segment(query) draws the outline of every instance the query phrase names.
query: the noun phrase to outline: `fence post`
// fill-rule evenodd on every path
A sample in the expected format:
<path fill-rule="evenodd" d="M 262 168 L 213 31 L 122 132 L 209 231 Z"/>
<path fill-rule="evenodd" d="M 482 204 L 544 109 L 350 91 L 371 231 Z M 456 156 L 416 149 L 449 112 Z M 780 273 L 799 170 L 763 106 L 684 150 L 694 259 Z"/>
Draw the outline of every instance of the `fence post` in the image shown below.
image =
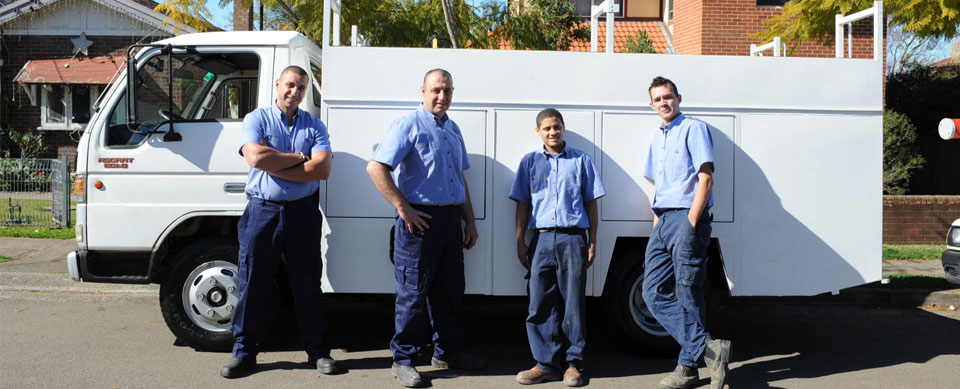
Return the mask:
<path fill-rule="evenodd" d="M 72 184 L 70 179 L 68 158 L 65 154 L 62 158 L 61 171 L 63 183 L 64 217 L 63 216 L 64 223 L 64 227 L 69 227 L 71 224 L 71 194 Z"/>

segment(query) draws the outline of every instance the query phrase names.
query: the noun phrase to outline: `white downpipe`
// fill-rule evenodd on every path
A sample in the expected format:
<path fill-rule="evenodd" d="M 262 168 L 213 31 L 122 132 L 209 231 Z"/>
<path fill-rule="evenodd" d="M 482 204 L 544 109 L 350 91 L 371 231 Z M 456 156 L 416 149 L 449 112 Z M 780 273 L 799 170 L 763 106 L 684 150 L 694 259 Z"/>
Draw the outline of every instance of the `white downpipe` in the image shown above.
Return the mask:
<path fill-rule="evenodd" d="M 332 0 L 330 4 L 331 4 L 331 9 L 333 13 L 332 27 L 333 41 L 334 46 L 341 46 L 340 34 L 341 12 L 341 0 Z"/>
<path fill-rule="evenodd" d="M 786 56 L 786 48 L 785 44 L 782 44 L 780 37 L 774 37 L 772 42 L 767 43 L 763 45 L 758 46 L 754 44 L 750 44 L 750 56 L 762 56 L 762 52 L 766 50 L 772 50 L 773 56 L 776 57 L 782 56 Z"/>
<path fill-rule="evenodd" d="M 853 44 L 852 37 L 853 34 L 852 23 L 856 21 L 872 17 L 874 22 L 873 37 L 874 60 L 882 60 L 882 55 L 881 51 L 882 45 L 882 31 L 883 10 L 882 1 L 874 1 L 874 6 L 870 8 L 850 15 L 844 16 L 839 14 L 835 15 L 835 50 L 836 58 L 844 58 L 843 50 L 844 40 L 844 26 L 847 26 L 847 56 L 852 58 L 852 48 Z"/>
<path fill-rule="evenodd" d="M 331 17 L 330 16 L 330 0 L 323 0 L 323 10 L 322 33 L 321 31 L 322 40 L 321 49 L 326 49 L 329 45 L 329 40 L 330 36 L 329 33 L 330 29 L 329 29 Z"/>
<path fill-rule="evenodd" d="M 351 45 L 354 46 L 359 46 L 358 39 L 358 29 L 357 25 L 351 25 Z"/>
<path fill-rule="evenodd" d="M 614 19 L 614 14 L 619 11 L 619 6 L 614 3 L 614 0 L 606 0 L 598 5 L 592 6 L 591 13 L 591 52 L 596 52 L 598 47 L 598 32 L 599 16 L 606 12 L 606 53 L 613 53 Z"/>

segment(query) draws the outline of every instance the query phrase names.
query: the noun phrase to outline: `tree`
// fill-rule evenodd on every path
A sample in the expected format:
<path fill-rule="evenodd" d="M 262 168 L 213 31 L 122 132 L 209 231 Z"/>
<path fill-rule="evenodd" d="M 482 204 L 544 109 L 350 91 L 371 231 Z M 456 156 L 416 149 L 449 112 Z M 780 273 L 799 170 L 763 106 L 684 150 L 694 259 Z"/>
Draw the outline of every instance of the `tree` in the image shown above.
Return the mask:
<path fill-rule="evenodd" d="M 509 42 L 512 49 L 555 50 L 566 50 L 575 41 L 584 41 L 589 38 L 590 33 L 581 17 L 576 14 L 573 2 L 566 0 L 526 0 L 524 4 L 524 11 L 512 13 L 503 8 L 499 16 L 503 19 L 496 21 L 499 26 L 495 31 L 497 38 Z"/>
<path fill-rule="evenodd" d="M 652 54 L 657 53 L 650 38 L 645 30 L 641 30 L 634 36 L 628 37 L 625 43 L 625 47 L 624 52 L 631 53 L 650 53 Z"/>
<path fill-rule="evenodd" d="M 165 24 L 173 24 L 175 31 L 183 30 L 187 27 L 191 27 L 199 31 L 206 31 L 208 25 L 207 20 L 211 19 L 212 15 L 206 8 L 206 0 L 164 0 L 153 9 L 168 16 L 163 22 Z M 227 0 L 219 0 L 221 8 L 230 1 Z M 245 1 L 251 2 L 254 0 L 246 0 Z"/>
<path fill-rule="evenodd" d="M 888 74 L 900 73 L 921 66 L 929 65 L 934 60 L 940 58 L 933 58 L 933 51 L 941 43 L 942 39 L 933 36 L 921 37 L 904 30 L 901 25 L 888 29 L 887 40 L 888 61 L 887 70 Z"/>
<path fill-rule="evenodd" d="M 801 43 L 807 40 L 814 40 L 824 45 L 833 46 L 835 32 L 834 25 L 836 14 L 848 14 L 872 7 L 872 0 L 793 0 L 786 3 L 781 14 L 765 21 L 768 27 L 753 36 L 761 42 L 769 41 L 778 36 L 791 47 L 790 52 L 795 51 Z M 960 22 L 960 1 L 952 0 L 930 1 L 904 0 L 885 0 L 883 6 L 890 27 L 898 27 L 920 38 L 932 37 L 949 39 L 957 35 Z"/>
<path fill-rule="evenodd" d="M 922 167 L 924 159 L 919 153 L 917 142 L 917 129 L 906 115 L 889 110 L 884 112 L 883 121 L 883 189 L 884 193 L 895 195 L 905 194 L 911 172 L 916 169 Z"/>

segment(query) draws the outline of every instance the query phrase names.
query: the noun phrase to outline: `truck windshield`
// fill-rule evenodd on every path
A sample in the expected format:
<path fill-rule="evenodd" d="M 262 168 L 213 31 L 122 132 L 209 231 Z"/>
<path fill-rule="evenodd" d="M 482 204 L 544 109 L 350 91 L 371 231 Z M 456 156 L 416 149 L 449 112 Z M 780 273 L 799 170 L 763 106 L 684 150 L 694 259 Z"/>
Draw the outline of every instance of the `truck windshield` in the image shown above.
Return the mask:
<path fill-rule="evenodd" d="M 193 53 L 189 54 L 174 54 L 171 59 L 166 55 L 160 54 L 148 59 L 138 72 L 136 101 L 138 123 L 128 126 L 125 121 L 126 111 L 126 92 L 111 114 L 107 140 L 107 146 L 138 145 L 148 136 L 137 132 L 148 132 L 154 130 L 164 121 L 173 120 L 177 121 L 239 119 L 257 106 L 256 89 L 258 79 L 259 57 L 250 53 Z M 135 127 L 137 131 L 131 131 L 129 127 Z M 172 84 L 168 81 L 172 73 Z"/>

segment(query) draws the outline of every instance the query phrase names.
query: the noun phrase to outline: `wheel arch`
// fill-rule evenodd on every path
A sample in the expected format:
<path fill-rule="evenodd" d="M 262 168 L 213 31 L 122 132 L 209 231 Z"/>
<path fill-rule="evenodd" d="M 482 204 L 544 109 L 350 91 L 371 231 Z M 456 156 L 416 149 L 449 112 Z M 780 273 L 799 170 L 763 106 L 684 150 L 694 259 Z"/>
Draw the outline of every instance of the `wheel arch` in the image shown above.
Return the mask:
<path fill-rule="evenodd" d="M 148 271 L 150 282 L 157 283 L 162 280 L 167 270 L 176 264 L 171 263 L 182 251 L 196 241 L 212 238 L 237 239 L 237 225 L 242 211 L 215 211 L 205 212 L 201 211 L 184 214 L 170 223 L 156 241 L 152 250 Z"/>

